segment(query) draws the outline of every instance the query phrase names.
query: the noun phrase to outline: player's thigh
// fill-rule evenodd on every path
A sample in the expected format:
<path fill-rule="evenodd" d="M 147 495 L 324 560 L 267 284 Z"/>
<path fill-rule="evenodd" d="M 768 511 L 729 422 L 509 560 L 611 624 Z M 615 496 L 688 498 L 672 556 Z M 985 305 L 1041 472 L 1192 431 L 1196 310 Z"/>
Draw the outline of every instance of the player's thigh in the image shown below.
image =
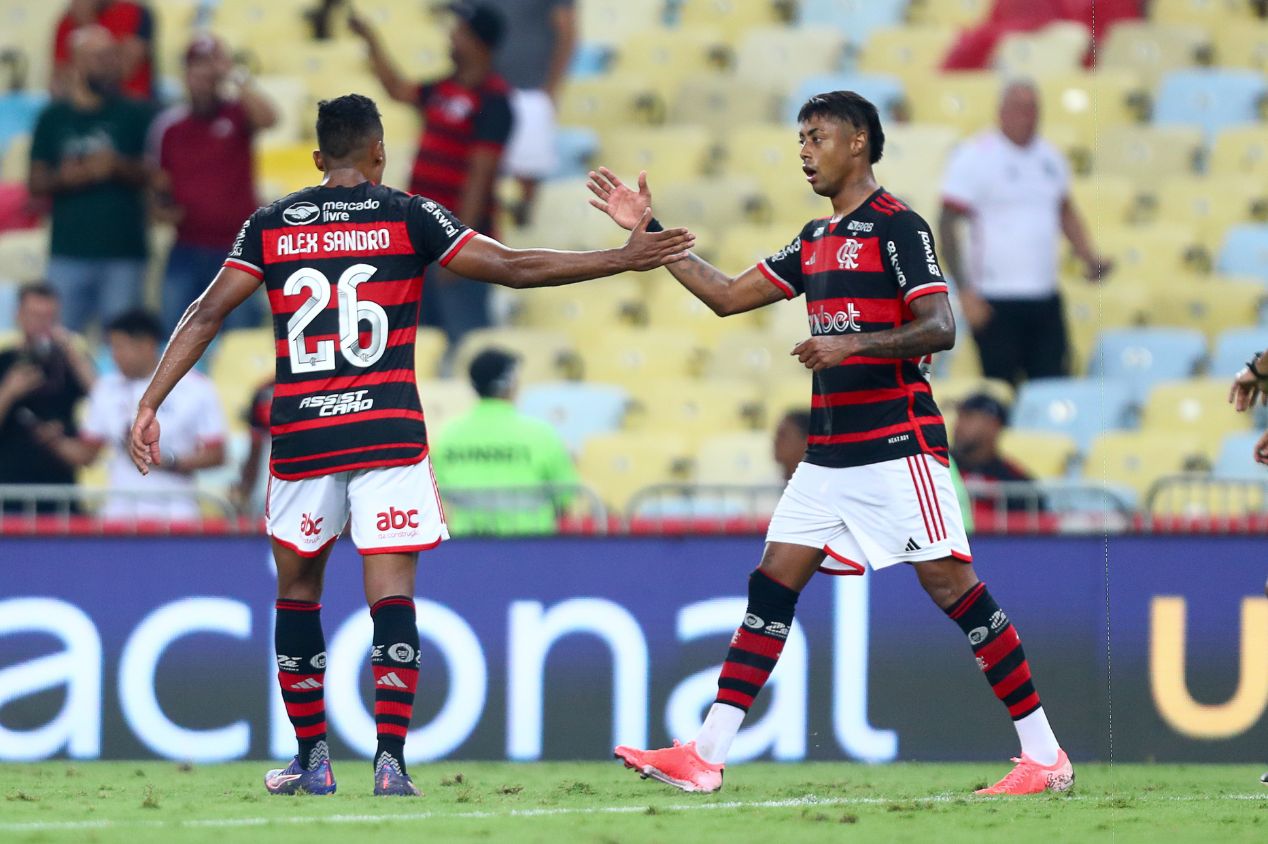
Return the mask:
<path fill-rule="evenodd" d="M 411 554 L 431 548 L 450 537 L 429 457 L 415 464 L 363 470 L 350 473 L 347 496 L 350 508 L 352 539 L 362 556 L 379 555 Z"/>
<path fill-rule="evenodd" d="M 348 517 L 347 472 L 294 480 L 285 480 L 270 476 L 266 496 L 265 511 L 267 531 L 276 544 L 289 549 L 298 556 L 312 559 L 323 553 L 341 533 Z"/>
<path fill-rule="evenodd" d="M 788 483 L 772 515 L 766 536 L 767 544 L 760 567 L 778 581 L 800 591 L 824 561 L 826 552 L 843 545 L 855 550 L 839 512 L 824 502 L 824 490 L 832 483 L 834 470 L 802 462 Z"/>

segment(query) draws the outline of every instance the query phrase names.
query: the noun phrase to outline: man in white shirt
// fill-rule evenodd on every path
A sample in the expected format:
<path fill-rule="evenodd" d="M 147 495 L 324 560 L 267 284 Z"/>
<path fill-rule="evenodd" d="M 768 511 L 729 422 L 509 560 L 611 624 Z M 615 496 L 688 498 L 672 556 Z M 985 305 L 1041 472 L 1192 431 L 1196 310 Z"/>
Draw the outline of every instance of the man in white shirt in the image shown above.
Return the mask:
<path fill-rule="evenodd" d="M 100 516 L 109 519 L 193 520 L 201 515 L 195 496 L 194 472 L 224 463 L 225 418 L 211 380 L 195 371 L 179 382 L 158 414 L 165 439 L 165 462 L 143 477 L 136 472 L 128 453 L 127 442 L 136 408 L 158 364 L 163 332 L 157 317 L 140 309 L 119 315 L 106 326 L 107 342 L 118 371 L 98 378 L 89 396 L 89 407 L 78 438 L 69 438 L 55 431 L 47 432 L 52 440 L 46 444 L 71 465 L 85 466 L 95 462 L 108 445 L 107 485 L 113 492 L 106 500 Z"/>
<path fill-rule="evenodd" d="M 1069 194 L 1070 170 L 1061 152 L 1037 134 L 1040 108 L 1036 87 L 1026 81 L 1007 85 L 999 109 L 1000 125 L 965 142 L 954 152 L 944 178 L 942 211 L 939 223 L 939 244 L 946 264 L 956 282 L 963 311 L 977 341 L 984 375 L 1017 384 L 1023 375 L 1030 379 L 1067 376 L 1067 336 L 1058 285 L 1058 249 L 1062 233 L 1067 237 L 1089 280 L 1099 280 L 1112 265 L 1096 253 Z M 971 234 L 966 256 L 957 238 L 957 222 L 967 218 Z"/>

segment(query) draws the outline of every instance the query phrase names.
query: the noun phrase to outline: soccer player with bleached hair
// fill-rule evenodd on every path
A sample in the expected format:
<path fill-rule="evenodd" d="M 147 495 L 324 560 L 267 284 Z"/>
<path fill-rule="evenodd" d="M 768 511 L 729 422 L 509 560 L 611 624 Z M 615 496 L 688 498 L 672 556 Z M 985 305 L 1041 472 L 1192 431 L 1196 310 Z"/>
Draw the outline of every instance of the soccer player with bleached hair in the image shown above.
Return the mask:
<path fill-rule="evenodd" d="M 748 711 L 776 664 L 792 627 L 797 598 L 816 572 L 845 575 L 911 563 L 921 586 L 968 638 L 976 661 L 1015 725 L 1022 751 L 1010 773 L 980 794 L 1017 794 L 1070 790 L 1075 774 L 1046 719 L 1018 633 L 975 572 L 949 468 L 947 433 L 923 370 L 931 354 L 953 347 L 956 323 L 927 222 L 877 183 L 872 167 L 883 155 L 884 134 L 875 106 L 854 92 L 834 91 L 809 98 L 799 112 L 800 157 L 809 187 L 832 203 L 831 215 L 809 222 L 784 249 L 733 278 L 694 255 L 667 268 L 683 286 L 720 316 L 742 313 L 800 295 L 806 298 L 810 336 L 791 351 L 814 374 L 808 447 L 772 517 L 761 562 L 748 578 L 748 610 L 733 638 L 720 676 L 718 695 L 694 741 L 655 751 L 617 746 L 615 755 L 631 768 L 688 792 L 720 789 L 727 752 Z M 654 204 L 644 172 L 633 189 L 607 169 L 589 175 L 594 205 L 626 229 L 634 228 Z"/>
<path fill-rule="evenodd" d="M 511 249 L 470 229 L 438 202 L 381 185 L 386 156 L 379 110 L 370 98 L 354 94 L 319 103 L 314 161 L 323 181 L 258 210 L 248 218 L 220 272 L 182 318 L 142 398 L 130 437 L 131 458 L 143 475 L 162 462 L 159 427 L 165 423 L 164 400 L 200 358 L 230 312 L 264 284 L 273 314 L 277 361 L 270 420 L 272 440 L 266 519 L 278 575 L 275 636 L 280 692 L 297 737 L 298 753 L 288 766 L 266 774 L 266 789 L 272 794 L 328 794 L 336 790 L 327 747 L 324 699 L 326 648 L 319 614 L 324 570 L 334 542 L 350 519 L 352 540 L 363 557 L 365 595 L 373 618 L 372 662 L 378 744 L 374 756 L 375 795 L 419 795 L 406 769 L 404 747 L 419 678 L 419 644 L 413 595 L 418 554 L 449 537 L 431 469 L 427 434 L 414 371 L 414 346 L 425 266 L 435 262 L 466 277 L 515 288 L 563 285 L 630 271 L 644 271 L 684 258 L 694 239 L 685 229 L 648 233 L 649 210 L 622 248 L 589 252 Z"/>

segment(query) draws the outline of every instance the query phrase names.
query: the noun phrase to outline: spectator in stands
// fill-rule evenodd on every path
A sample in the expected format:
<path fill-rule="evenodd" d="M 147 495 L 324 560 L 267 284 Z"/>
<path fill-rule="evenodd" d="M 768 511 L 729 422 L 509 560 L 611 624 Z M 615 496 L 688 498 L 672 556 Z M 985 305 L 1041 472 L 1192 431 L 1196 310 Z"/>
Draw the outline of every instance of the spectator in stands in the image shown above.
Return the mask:
<path fill-rule="evenodd" d="M 67 99 L 50 102 L 39 114 L 32 139 L 29 186 L 32 197 L 51 199 L 51 257 L 48 268 L 49 281 L 61 295 L 65 323 L 72 331 L 82 331 L 95 315 L 106 322 L 140 303 L 147 254 L 145 194 L 148 172 L 142 153 L 151 115 L 150 106 L 118 95 L 117 46 L 111 33 L 97 25 L 75 30 L 70 39 L 73 58 Z"/>
<path fill-rule="evenodd" d="M 990 490 L 989 485 L 1002 482 L 1029 482 L 1033 480 L 1024 470 L 1003 456 L 999 450 L 1000 435 L 1008 423 L 1008 409 L 997 398 L 985 393 L 977 393 L 966 398 L 959 406 L 952 439 L 951 455 L 964 481 L 978 486 L 969 496 L 976 502 L 995 503 L 999 497 Z M 1028 510 L 1036 503 L 1033 496 L 1010 494 L 1005 498 L 1008 510 Z"/>
<path fill-rule="evenodd" d="M 780 468 L 785 482 L 789 481 L 805 455 L 810 426 L 810 415 L 809 411 L 792 410 L 787 412 L 776 426 L 773 447 L 773 456 Z"/>
<path fill-rule="evenodd" d="M 121 87 L 125 95 L 147 100 L 154 97 L 153 55 L 155 26 L 152 14 L 146 5 L 125 0 L 72 0 L 57 26 L 54 41 L 54 64 L 50 87 L 55 97 L 69 96 L 74 86 L 72 34 L 81 27 L 95 25 L 104 28 L 118 41 Z"/>
<path fill-rule="evenodd" d="M 278 113 L 267 96 L 254 85 L 246 68 L 235 68 L 221 42 L 212 35 L 200 35 L 191 42 L 185 53 L 185 80 L 189 102 L 169 108 L 157 118 L 150 135 L 149 152 L 157 169 L 155 186 L 160 212 L 176 225 L 176 239 L 169 256 L 162 294 L 162 316 L 166 331 L 173 330 L 185 310 L 217 274 L 242 223 L 257 207 L 254 178 L 253 139 L 256 133 L 276 124 Z M 237 308 L 224 323 L 229 329 L 259 325 L 264 312 L 258 297 Z"/>
<path fill-rule="evenodd" d="M 514 125 L 505 153 L 503 169 L 520 183 L 521 197 L 514 214 L 517 225 L 524 226 L 530 221 L 537 183 L 553 174 L 558 165 L 555 143 L 556 124 L 555 115 L 558 99 L 577 41 L 577 16 L 575 0 L 488 0 L 489 4 L 498 8 L 506 19 L 508 31 L 516 34 L 498 51 L 496 70 L 514 88 L 511 97 Z"/>
<path fill-rule="evenodd" d="M 422 113 L 424 125 L 409 187 L 411 193 L 424 195 L 455 212 L 459 219 L 481 233 L 497 238 L 495 181 L 513 122 L 509 100 L 510 86 L 493 70 L 494 55 L 503 38 L 506 23 L 498 10 L 483 4 L 456 3 L 449 7 L 457 17 L 451 36 L 452 75 L 420 84 L 405 79 L 393 65 L 376 33 L 365 20 L 354 15 L 348 19 L 351 30 L 366 41 L 375 73 L 392 99 L 415 106 Z M 489 285 L 470 282 L 434 265 L 428 269 L 421 311 L 424 323 L 444 328 L 452 345 L 468 331 L 490 325 Z"/>
<path fill-rule="evenodd" d="M 999 109 L 1000 127 L 972 138 L 954 152 L 945 175 L 939 235 L 944 262 L 956 281 L 963 312 L 978 344 L 983 375 L 1017 384 L 1023 376 L 1031 379 L 1062 376 L 1068 373 L 1068 341 L 1057 276 L 1059 239 L 1064 232 L 1090 280 L 1100 280 L 1112 265 L 1095 251 L 1083 222 L 1069 194 L 1069 169 L 1060 151 L 1038 135 L 1040 107 L 1037 89 L 1027 81 L 1008 84 Z M 967 220 L 972 228 L 971 246 L 966 256 L 957 238 L 959 221 Z"/>
<path fill-rule="evenodd" d="M 20 289 L 17 319 L 22 339 L 18 346 L 0 352 L 0 485 L 75 484 L 74 466 L 42 447 L 36 432 L 49 425 L 74 437 L 76 432 L 75 407 L 91 388 L 95 380 L 94 368 L 87 355 L 60 322 L 60 303 L 57 291 L 47 284 L 33 282 Z M 57 509 L 57 501 L 39 499 L 34 502 L 37 513 L 47 513 Z M 6 498 L 3 503 L 5 513 L 24 510 L 24 502 Z"/>
<path fill-rule="evenodd" d="M 511 353 L 491 348 L 477 355 L 468 367 L 471 382 L 480 399 L 473 409 L 446 426 L 431 446 L 436 478 L 445 495 L 447 523 L 453 535 L 489 534 L 510 535 L 554 533 L 558 516 L 571 499 L 578 478 L 563 440 L 549 424 L 518 412 L 513 403 L 517 392 L 519 360 Z"/>
<path fill-rule="evenodd" d="M 65 462 L 82 467 L 91 464 L 109 447 L 107 481 L 110 491 L 101 514 L 108 519 L 196 520 L 200 515 L 199 503 L 193 495 L 196 471 L 220 466 L 224 461 L 225 422 L 219 399 L 209 379 L 194 371 L 182 379 L 165 402 L 158 419 L 162 427 L 164 451 L 161 464 L 153 467 L 148 476 L 139 476 L 130 460 L 126 443 L 137 404 L 157 366 L 164 333 L 157 316 L 138 309 L 118 316 L 106 326 L 107 343 L 118 372 L 100 377 L 90 393 L 88 412 L 79 438 L 48 428 L 44 442 Z"/>

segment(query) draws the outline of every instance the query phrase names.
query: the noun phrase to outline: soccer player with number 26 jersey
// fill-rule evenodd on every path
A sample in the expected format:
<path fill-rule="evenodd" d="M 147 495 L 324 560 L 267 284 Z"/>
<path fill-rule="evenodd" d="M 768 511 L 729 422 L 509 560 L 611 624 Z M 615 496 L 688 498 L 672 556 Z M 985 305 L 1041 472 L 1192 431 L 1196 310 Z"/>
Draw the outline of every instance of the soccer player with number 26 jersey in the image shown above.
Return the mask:
<path fill-rule="evenodd" d="M 228 313 L 264 284 L 273 314 L 278 368 L 270 421 L 272 448 L 266 518 L 278 573 L 275 637 L 280 692 L 297 737 L 299 751 L 288 767 L 268 772 L 265 787 L 273 794 L 330 794 L 336 789 L 327 746 L 323 689 L 327 654 L 319 615 L 323 573 L 333 542 L 350 521 L 353 543 L 363 556 L 365 592 L 373 620 L 372 666 L 375 684 L 374 794 L 410 796 L 420 794 L 407 772 L 404 750 L 419 674 L 419 645 L 413 597 L 418 552 L 449 538 L 430 466 L 426 430 L 412 363 L 424 267 L 435 261 L 468 278 L 519 288 L 562 285 L 629 271 L 643 271 L 684 259 L 694 240 L 685 229 L 649 232 L 650 209 L 622 248 L 591 252 L 511 249 L 470 229 L 442 205 L 380 185 L 385 158 L 381 118 L 373 101 L 355 94 L 320 103 L 314 164 L 325 174 L 321 184 L 295 193 L 251 214 L 217 277 L 185 313 L 141 402 L 129 442 L 132 459 L 143 474 L 160 462 L 158 407 L 206 349 Z"/>
<path fill-rule="evenodd" d="M 930 355 L 954 345 L 955 324 L 932 236 L 924 220 L 877 184 L 872 168 L 883 154 L 884 135 L 875 106 L 854 92 L 836 91 L 811 97 L 799 113 L 802 168 L 813 191 L 832 202 L 832 216 L 811 221 L 785 249 L 733 279 L 695 256 L 667 267 L 683 286 L 721 316 L 744 312 L 800 295 L 806 297 L 810 336 L 791 351 L 814 374 L 808 449 L 771 518 L 765 553 L 748 582 L 748 608 L 722 666 L 718 694 L 695 740 L 654 751 L 618 746 L 615 754 L 630 768 L 689 792 L 720 789 L 725 758 L 747 712 L 773 669 L 793 628 L 797 597 L 817 571 L 846 576 L 901 563 L 912 564 L 922 587 L 967 636 L 977 663 L 1014 721 L 1022 752 L 1011 772 L 983 794 L 1016 794 L 1069 790 L 1075 774 L 1046 720 L 1017 631 L 975 573 L 949 470 L 946 430 L 922 367 Z M 626 229 L 635 229 L 653 204 L 644 173 L 635 191 L 603 168 L 591 176 L 592 203 Z"/>

